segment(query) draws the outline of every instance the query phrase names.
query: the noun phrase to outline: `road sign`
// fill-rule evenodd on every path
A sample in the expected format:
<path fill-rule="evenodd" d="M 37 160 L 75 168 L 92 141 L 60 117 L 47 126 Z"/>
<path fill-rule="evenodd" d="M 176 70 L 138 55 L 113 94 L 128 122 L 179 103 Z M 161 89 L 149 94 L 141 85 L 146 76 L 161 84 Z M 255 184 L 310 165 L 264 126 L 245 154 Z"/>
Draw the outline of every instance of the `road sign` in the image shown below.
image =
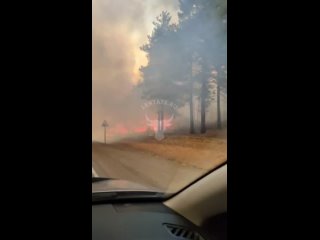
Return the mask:
<path fill-rule="evenodd" d="M 106 128 L 109 126 L 106 120 L 104 120 L 102 124 L 102 127 L 104 127 L 104 142 L 106 145 Z"/>
<path fill-rule="evenodd" d="M 102 124 L 102 127 L 108 127 L 109 126 L 106 120 L 104 120 Z"/>

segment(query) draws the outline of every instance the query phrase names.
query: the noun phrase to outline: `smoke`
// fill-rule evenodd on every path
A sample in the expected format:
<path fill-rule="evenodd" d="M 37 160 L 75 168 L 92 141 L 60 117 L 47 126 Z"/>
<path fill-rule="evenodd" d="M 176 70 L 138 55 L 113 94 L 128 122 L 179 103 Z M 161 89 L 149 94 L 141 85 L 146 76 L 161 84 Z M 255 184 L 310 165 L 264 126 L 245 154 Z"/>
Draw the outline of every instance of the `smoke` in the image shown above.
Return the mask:
<path fill-rule="evenodd" d="M 140 46 L 148 42 L 147 35 L 150 35 L 154 27 L 152 23 L 163 10 L 168 11 L 172 17 L 171 23 L 178 23 L 179 0 L 93 0 L 92 3 L 93 15 L 92 28 L 92 97 L 92 136 L 94 141 L 103 141 L 103 129 L 101 125 L 104 119 L 108 122 L 109 126 L 107 132 L 110 138 L 127 134 L 131 132 L 143 132 L 146 128 L 144 112 L 141 106 L 144 102 L 141 98 L 141 94 L 136 90 L 135 86 L 141 76 L 139 70 L 140 66 L 145 66 L 148 62 L 145 53 L 140 50 Z M 189 121 L 189 117 L 188 106 L 179 109 L 180 122 L 178 127 L 188 127 Z M 186 45 L 190 36 L 202 33 L 201 28 L 202 24 L 198 24 L 196 33 L 193 29 L 186 33 L 186 37 L 182 40 Z M 207 116 L 208 121 L 215 119 L 215 106 L 211 106 Z M 208 58 L 211 57 L 211 50 L 214 50 L 214 45 L 204 48 Z M 199 112 L 198 111 L 197 102 L 195 99 L 195 123 L 197 126 Z"/>
<path fill-rule="evenodd" d="M 140 79 L 139 70 L 139 66 L 148 64 L 145 54 L 138 48 L 147 41 L 147 36 L 152 30 L 152 22 L 161 11 L 165 9 L 171 11 L 173 16 L 177 16 L 178 1 L 170 0 L 163 1 L 151 0 L 146 1 L 136 0 L 93 0 L 92 7 L 93 11 L 92 32 L 92 122 L 92 130 L 93 140 L 99 141 L 103 140 L 103 130 L 101 126 L 104 119 L 109 123 L 108 133 L 112 135 L 123 134 L 132 131 L 142 131 L 145 126 L 145 121 L 143 112 L 141 109 L 142 100 L 138 92 L 134 91 L 135 83 Z"/>

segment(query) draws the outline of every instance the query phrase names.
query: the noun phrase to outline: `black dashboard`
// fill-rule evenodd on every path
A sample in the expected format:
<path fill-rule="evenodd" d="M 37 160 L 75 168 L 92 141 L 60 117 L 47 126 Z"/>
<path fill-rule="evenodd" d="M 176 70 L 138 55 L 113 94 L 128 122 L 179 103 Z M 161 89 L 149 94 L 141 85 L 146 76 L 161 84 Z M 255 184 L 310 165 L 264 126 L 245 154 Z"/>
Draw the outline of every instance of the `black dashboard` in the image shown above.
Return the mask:
<path fill-rule="evenodd" d="M 115 239 L 126 240 L 161 240 L 170 239 L 197 240 L 215 240 L 208 237 L 208 235 L 199 228 L 189 221 L 161 203 L 162 202 L 144 203 L 135 203 L 122 203 L 96 204 L 92 205 L 92 240 L 111 240 Z"/>

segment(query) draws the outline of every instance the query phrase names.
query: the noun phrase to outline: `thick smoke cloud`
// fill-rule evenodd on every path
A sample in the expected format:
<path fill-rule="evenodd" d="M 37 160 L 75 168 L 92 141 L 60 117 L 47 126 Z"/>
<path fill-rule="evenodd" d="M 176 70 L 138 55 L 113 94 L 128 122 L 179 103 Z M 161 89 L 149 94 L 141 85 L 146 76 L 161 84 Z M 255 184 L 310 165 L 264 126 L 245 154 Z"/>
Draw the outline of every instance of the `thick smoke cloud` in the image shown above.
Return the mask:
<path fill-rule="evenodd" d="M 134 87 L 134 83 L 138 81 L 139 77 L 139 67 L 146 64 L 147 60 L 145 56 L 138 48 L 147 41 L 147 36 L 152 30 L 152 22 L 155 18 L 163 10 L 167 10 L 172 13 L 173 19 L 177 19 L 176 14 L 178 7 L 178 0 L 172 0 L 161 1 L 153 0 L 144 1 L 138 0 L 93 0 L 93 24 L 92 39 L 93 43 L 92 48 L 92 86 L 93 90 L 92 105 L 92 128 L 93 140 L 101 141 L 103 138 L 103 131 L 101 124 L 104 119 L 108 120 L 110 134 L 120 134 L 129 131 L 138 131 L 145 127 L 144 120 L 144 116 L 140 106 L 142 102 L 138 93 L 132 91 Z"/>

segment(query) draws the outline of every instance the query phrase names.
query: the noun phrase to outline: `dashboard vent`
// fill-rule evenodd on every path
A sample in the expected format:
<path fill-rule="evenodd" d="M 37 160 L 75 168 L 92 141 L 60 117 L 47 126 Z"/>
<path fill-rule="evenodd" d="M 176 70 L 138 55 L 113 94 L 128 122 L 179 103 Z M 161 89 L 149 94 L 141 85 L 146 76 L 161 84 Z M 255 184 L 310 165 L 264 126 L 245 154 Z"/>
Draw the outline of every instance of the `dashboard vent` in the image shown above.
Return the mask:
<path fill-rule="evenodd" d="M 204 239 L 200 234 L 196 232 L 181 226 L 170 224 L 165 223 L 164 225 L 168 232 L 178 239 L 191 240 L 204 240 Z"/>

